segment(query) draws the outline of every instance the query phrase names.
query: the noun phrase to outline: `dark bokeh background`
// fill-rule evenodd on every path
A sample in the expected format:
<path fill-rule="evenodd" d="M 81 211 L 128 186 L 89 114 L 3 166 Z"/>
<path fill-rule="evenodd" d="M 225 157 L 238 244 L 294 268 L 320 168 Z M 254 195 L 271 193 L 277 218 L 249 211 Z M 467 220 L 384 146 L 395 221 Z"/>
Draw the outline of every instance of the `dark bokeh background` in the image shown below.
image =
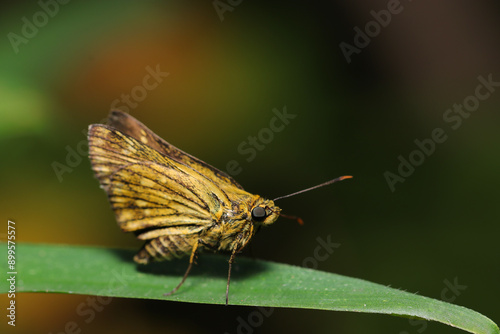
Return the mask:
<path fill-rule="evenodd" d="M 101 121 L 121 96 L 141 86 L 148 67 L 171 73 L 128 111 L 168 141 L 222 170 L 231 159 L 241 163 L 242 171 L 235 177 L 248 191 L 272 198 L 348 173 L 356 178 L 280 202 L 285 213 L 302 216 L 306 226 L 282 219 L 257 235 L 251 248 L 257 258 L 298 265 L 313 254 L 319 236 L 342 245 L 317 269 L 357 277 L 439 299 L 448 281 L 467 286 L 453 301 L 500 321 L 498 310 L 500 267 L 498 254 L 500 166 L 500 86 L 454 131 L 443 119 L 446 110 L 475 94 L 479 75 L 500 82 L 500 9 L 496 1 L 402 1 L 391 21 L 347 62 L 339 46 L 342 42 L 353 44 L 356 26 L 363 30 L 373 17 L 370 11 L 380 11 L 396 1 L 353 1 L 300 3 L 243 1 L 219 17 L 213 2 L 107 1 L 74 1 L 59 5 L 57 12 L 44 23 L 40 4 L 33 2 L 2 3 L 0 11 L 0 149 L 2 153 L 0 203 L 4 223 L 8 218 L 17 221 L 18 241 L 126 247 L 139 247 L 141 243 L 119 231 L 105 196 L 91 172 L 85 152 L 85 131 L 89 124 Z M 245 320 L 255 309 L 140 300 L 113 299 L 88 325 L 74 310 L 87 296 L 18 294 L 18 333 L 60 333 L 69 320 L 79 323 L 83 333 L 175 332 L 182 333 L 236 333 L 240 317 Z M 276 309 L 255 332 L 383 333 L 458 333 L 457 329 L 387 316 L 305 310 Z M 383 173 L 397 173 L 400 155 L 407 159 L 418 148 L 413 141 L 428 139 L 435 128 L 443 128 L 448 138 L 392 192 Z M 236 148 L 270 124 L 274 108 L 284 109 L 296 116 L 250 163 Z M 40 27 L 20 44 L 12 44 L 12 33 L 21 36 L 25 18 L 32 23 L 37 14 Z M 55 161 L 71 169 L 58 177 L 54 169 Z M 67 162 L 68 149 L 76 151 L 77 159 Z M 0 324 L 0 331 L 11 330 L 4 319 Z"/>

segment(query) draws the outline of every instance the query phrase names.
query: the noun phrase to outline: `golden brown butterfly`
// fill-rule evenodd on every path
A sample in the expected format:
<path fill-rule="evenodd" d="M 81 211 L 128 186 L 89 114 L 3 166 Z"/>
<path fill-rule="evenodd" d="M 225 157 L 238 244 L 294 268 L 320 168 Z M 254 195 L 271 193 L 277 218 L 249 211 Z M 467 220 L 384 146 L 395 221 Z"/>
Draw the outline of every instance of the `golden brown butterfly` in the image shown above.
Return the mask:
<path fill-rule="evenodd" d="M 134 259 L 138 264 L 146 264 L 153 260 L 169 260 L 190 255 L 189 265 L 180 283 L 167 296 L 177 291 L 186 279 L 191 269 L 197 252 L 202 249 L 230 252 L 226 297 L 226 305 L 228 301 L 231 268 L 236 254 L 245 248 L 260 227 L 273 224 L 280 215 L 290 218 L 298 218 L 281 214 L 281 209 L 272 201 L 247 192 L 229 175 L 178 149 L 158 136 L 140 122 L 128 114 L 120 111 L 112 111 L 109 115 L 107 125 L 97 124 L 90 125 L 88 135 L 90 160 L 96 176 L 107 194 L 120 228 L 126 232 L 133 232 L 139 239 L 147 241 Z M 320 185 L 292 194 L 280 197 L 275 200 L 290 196 L 351 177 L 343 176 Z"/>

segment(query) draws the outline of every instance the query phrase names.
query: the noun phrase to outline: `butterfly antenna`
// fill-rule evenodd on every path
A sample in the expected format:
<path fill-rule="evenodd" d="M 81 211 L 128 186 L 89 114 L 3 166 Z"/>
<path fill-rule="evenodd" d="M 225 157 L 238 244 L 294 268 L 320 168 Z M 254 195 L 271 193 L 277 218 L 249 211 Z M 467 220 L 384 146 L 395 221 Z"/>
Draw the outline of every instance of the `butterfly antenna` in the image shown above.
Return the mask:
<path fill-rule="evenodd" d="M 333 183 L 347 179 L 352 179 L 352 175 L 344 175 L 346 176 L 341 176 L 334 179 L 317 185 L 313 187 L 301 190 L 294 193 L 283 196 L 277 197 L 272 201 L 274 202 L 278 201 L 277 200 L 293 196 L 304 193 L 307 191 L 326 186 Z M 303 222 L 302 218 L 296 216 L 286 215 L 283 213 L 279 212 L 278 214 L 282 217 L 284 218 L 293 219 L 297 221 L 300 225 L 304 225 L 304 220 Z"/>
<path fill-rule="evenodd" d="M 303 220 L 299 217 L 298 216 L 290 215 L 283 214 L 280 212 L 275 211 L 268 207 L 266 207 L 266 208 L 282 217 L 289 219 L 295 220 L 301 225 L 305 224 L 304 223 Z"/>
<path fill-rule="evenodd" d="M 302 219 L 302 218 L 296 216 L 290 215 L 288 215 L 280 213 L 279 215 L 282 217 L 289 219 L 296 220 L 300 225 L 304 225 L 304 223 Z"/>
<path fill-rule="evenodd" d="M 351 176 L 342 176 L 337 178 L 336 178 L 323 183 L 306 189 L 290 194 L 278 197 L 274 199 L 273 198 L 273 202 L 281 199 L 287 198 L 293 196 L 312 190 L 325 186 L 332 184 L 336 182 L 341 181 L 345 179 L 349 179 L 353 177 Z"/>

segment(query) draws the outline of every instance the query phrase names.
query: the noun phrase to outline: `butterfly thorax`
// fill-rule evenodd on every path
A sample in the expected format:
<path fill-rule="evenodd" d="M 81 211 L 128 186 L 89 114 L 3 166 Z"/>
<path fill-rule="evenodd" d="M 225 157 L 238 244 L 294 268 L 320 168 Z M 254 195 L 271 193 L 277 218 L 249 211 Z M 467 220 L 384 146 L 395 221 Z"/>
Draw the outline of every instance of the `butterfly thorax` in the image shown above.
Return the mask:
<path fill-rule="evenodd" d="M 249 198 L 242 200 L 239 196 L 233 199 L 230 207 L 222 209 L 222 214 L 218 220 L 209 228 L 202 233 L 200 237 L 203 241 L 204 248 L 220 251 L 232 251 L 236 249 L 238 251 L 242 250 L 260 228 L 262 226 L 269 225 L 275 222 L 279 215 L 280 210 L 271 200 L 267 200 L 257 195 L 252 195 L 247 193 Z"/>

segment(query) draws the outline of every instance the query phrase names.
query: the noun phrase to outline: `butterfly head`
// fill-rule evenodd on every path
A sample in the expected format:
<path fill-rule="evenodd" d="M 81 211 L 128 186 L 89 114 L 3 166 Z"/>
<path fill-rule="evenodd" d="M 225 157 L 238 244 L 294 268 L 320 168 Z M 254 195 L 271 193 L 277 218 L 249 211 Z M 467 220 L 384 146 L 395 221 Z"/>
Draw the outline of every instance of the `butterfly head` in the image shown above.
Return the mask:
<path fill-rule="evenodd" d="M 269 225 L 275 222 L 280 215 L 281 209 L 275 205 L 273 201 L 261 198 L 253 205 L 254 206 L 250 209 L 251 217 L 252 221 L 257 224 L 265 225 Z"/>

